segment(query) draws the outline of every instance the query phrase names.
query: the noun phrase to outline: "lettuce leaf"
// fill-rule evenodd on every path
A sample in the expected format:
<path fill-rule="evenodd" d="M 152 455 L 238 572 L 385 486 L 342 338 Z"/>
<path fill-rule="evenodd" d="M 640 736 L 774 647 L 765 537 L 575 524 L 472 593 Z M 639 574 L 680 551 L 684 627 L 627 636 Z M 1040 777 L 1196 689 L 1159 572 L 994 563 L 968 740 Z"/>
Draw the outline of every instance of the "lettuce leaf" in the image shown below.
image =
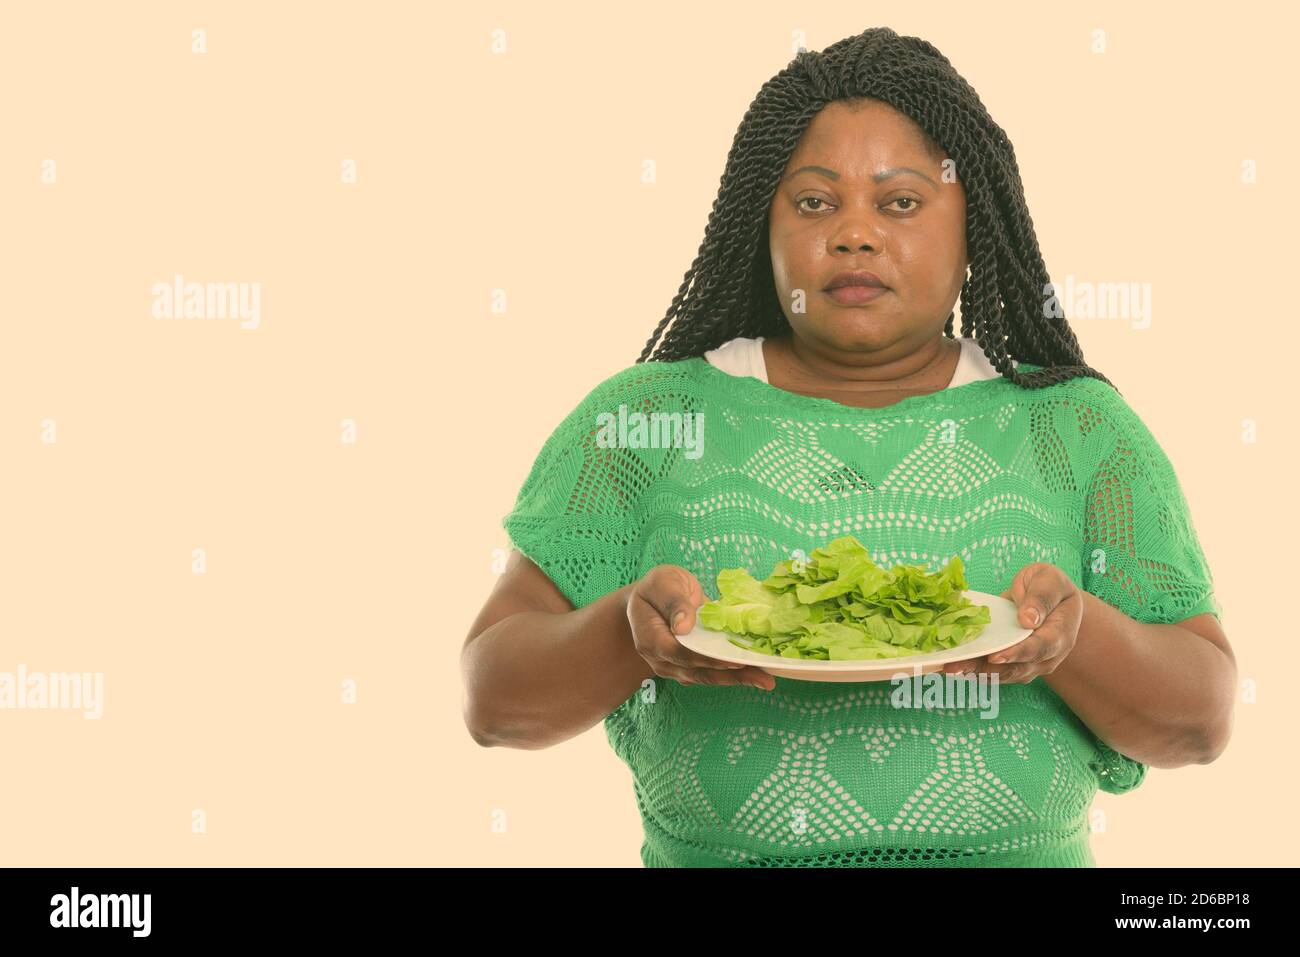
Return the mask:
<path fill-rule="evenodd" d="M 903 657 L 956 647 L 975 639 L 991 621 L 990 608 L 975 604 L 963 595 L 968 586 L 960 556 L 953 556 L 942 570 L 931 574 L 923 567 L 899 564 L 889 571 L 875 564 L 856 536 L 840 536 L 814 551 L 804 563 L 791 560 L 778 563 L 769 577 L 759 582 L 744 568 L 722 570 L 717 577 L 719 598 L 701 605 L 699 619 L 704 628 L 728 632 L 734 645 L 761 653 L 787 658 L 829 660 L 865 660 Z"/>

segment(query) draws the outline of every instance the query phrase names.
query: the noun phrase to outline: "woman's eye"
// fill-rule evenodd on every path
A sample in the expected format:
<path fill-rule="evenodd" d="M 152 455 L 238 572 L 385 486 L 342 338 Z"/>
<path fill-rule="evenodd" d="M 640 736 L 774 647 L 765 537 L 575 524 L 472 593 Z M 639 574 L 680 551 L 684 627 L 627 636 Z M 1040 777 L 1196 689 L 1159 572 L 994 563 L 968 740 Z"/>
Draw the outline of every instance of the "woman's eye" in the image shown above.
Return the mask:
<path fill-rule="evenodd" d="M 802 209 L 807 209 L 807 207 L 798 206 L 799 204 L 807 202 L 815 202 L 825 204 L 826 201 L 818 197 L 805 197 L 797 201 L 796 205 Z M 819 209 L 813 209 L 812 211 L 819 211 Z"/>
<path fill-rule="evenodd" d="M 827 201 L 819 197 L 804 197 L 797 201 L 796 205 L 799 209 L 814 212 L 820 211 L 830 205 Z M 897 211 L 910 212 L 914 210 L 920 205 L 920 201 L 911 197 L 898 197 L 886 206 L 901 203 L 909 204 Z M 821 205 L 815 207 L 803 206 L 804 203 L 816 203 Z"/>

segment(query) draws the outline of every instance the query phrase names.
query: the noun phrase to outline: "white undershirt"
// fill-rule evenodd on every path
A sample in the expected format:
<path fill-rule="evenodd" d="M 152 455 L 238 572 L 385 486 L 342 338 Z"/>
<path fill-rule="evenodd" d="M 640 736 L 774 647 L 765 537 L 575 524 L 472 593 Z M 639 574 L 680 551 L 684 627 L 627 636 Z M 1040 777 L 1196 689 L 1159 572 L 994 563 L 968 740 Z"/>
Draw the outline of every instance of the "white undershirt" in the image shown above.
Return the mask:
<path fill-rule="evenodd" d="M 753 377 L 768 383 L 765 359 L 761 345 L 765 337 L 748 338 L 740 337 L 731 340 L 714 349 L 704 353 L 704 358 L 717 368 L 734 375 Z M 957 338 L 961 348 L 961 354 L 952 379 L 946 388 L 950 388 L 981 379 L 995 378 L 1000 375 L 987 359 L 974 338 Z"/>

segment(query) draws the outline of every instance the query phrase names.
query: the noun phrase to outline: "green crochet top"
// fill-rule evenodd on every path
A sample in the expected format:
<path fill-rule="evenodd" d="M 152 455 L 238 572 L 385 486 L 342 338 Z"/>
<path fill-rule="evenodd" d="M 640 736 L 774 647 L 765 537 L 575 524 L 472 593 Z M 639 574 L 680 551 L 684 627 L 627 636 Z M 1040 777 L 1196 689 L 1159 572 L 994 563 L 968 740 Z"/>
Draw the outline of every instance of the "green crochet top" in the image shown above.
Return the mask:
<path fill-rule="evenodd" d="M 904 562 L 937 571 L 954 555 L 962 557 L 970 589 L 999 595 L 1026 563 L 1052 562 L 1076 584 L 1141 622 L 1173 623 L 1207 612 L 1220 616 L 1210 573 L 1172 464 L 1143 422 L 1112 387 L 1090 376 L 1031 391 L 1000 377 L 978 380 L 872 410 L 793 393 L 748 376 L 735 376 L 700 358 L 635 364 L 598 383 L 545 441 L 503 526 L 514 545 L 542 569 L 577 609 L 667 563 L 690 569 L 712 599 L 719 570 L 742 566 L 761 579 L 800 549 L 804 555 L 835 537 L 852 533 L 887 567 Z M 685 685 L 658 676 L 648 680 L 604 720 L 608 742 L 630 769 L 645 836 L 640 855 L 645 866 L 1093 866 L 1087 812 L 1098 788 L 1117 795 L 1140 785 L 1147 768 L 1102 742 L 1042 680 L 1001 686 L 996 718 L 979 708 L 895 708 L 891 682 L 822 683 L 776 678 L 773 692 L 742 686 Z M 663 413 L 650 433 L 635 428 L 637 414 Z"/>

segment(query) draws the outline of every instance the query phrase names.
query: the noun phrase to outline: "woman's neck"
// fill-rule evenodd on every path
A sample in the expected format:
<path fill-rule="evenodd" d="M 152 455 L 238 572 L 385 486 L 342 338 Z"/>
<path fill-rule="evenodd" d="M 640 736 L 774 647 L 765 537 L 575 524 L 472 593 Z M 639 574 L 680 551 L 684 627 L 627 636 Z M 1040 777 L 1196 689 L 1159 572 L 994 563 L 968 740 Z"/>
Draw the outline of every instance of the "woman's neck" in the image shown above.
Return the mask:
<path fill-rule="evenodd" d="M 828 361 L 801 347 L 790 331 L 779 336 L 765 338 L 762 345 L 769 384 L 797 394 L 828 399 L 855 407 L 876 408 L 890 405 L 908 396 L 928 394 L 948 387 L 954 377 L 962 348 L 957 341 L 941 336 L 915 353 L 896 361 L 876 366 Z"/>

